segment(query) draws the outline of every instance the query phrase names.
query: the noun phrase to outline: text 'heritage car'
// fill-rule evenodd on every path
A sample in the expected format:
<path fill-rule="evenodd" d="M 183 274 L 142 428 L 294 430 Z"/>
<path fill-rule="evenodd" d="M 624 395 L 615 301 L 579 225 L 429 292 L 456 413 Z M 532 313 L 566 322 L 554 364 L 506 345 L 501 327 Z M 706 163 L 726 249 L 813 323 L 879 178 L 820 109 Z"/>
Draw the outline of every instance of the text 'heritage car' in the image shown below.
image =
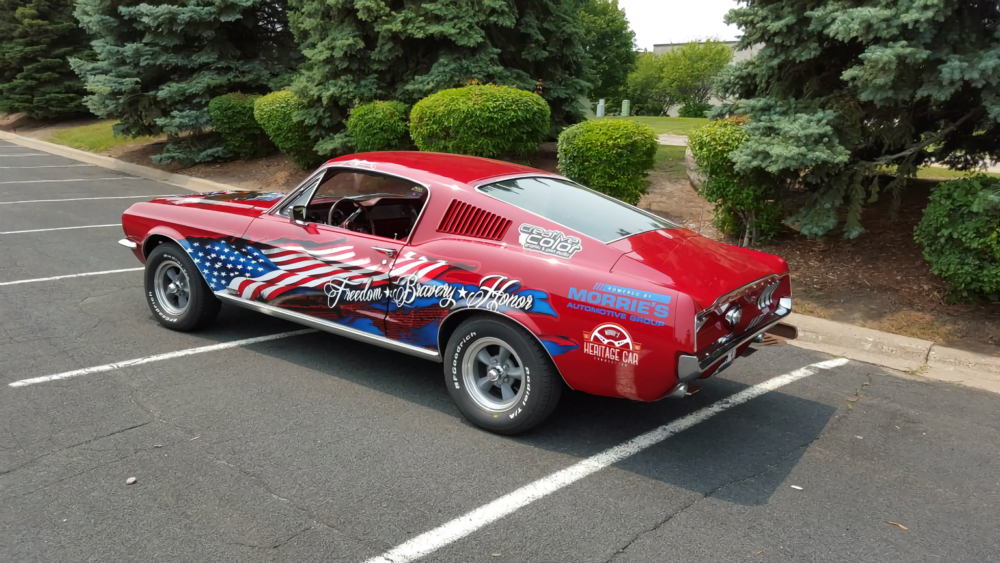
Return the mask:
<path fill-rule="evenodd" d="M 694 390 L 694 381 L 725 369 L 766 331 L 794 338 L 794 328 L 779 322 L 791 309 L 788 267 L 780 257 L 718 243 L 554 174 L 515 164 L 465 156 L 417 152 L 383 152 L 331 159 L 291 193 L 224 192 L 160 198 L 131 206 L 123 215 L 124 244 L 145 264 L 145 290 L 150 309 L 164 326 L 177 330 L 196 330 L 215 318 L 223 301 L 373 344 L 444 363 L 445 384 L 462 412 L 476 425 L 498 433 L 515 434 L 537 425 L 554 410 L 563 388 L 642 401 L 684 396 Z"/>

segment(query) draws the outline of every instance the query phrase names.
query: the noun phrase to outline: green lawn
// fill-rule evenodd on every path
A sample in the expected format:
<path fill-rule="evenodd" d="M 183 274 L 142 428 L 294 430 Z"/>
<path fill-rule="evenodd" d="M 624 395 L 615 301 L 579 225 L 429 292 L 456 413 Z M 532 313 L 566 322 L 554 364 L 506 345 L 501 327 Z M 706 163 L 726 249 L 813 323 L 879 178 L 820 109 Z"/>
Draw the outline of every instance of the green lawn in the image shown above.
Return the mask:
<path fill-rule="evenodd" d="M 705 118 L 652 117 L 637 116 L 623 118 L 621 117 L 607 117 L 603 119 L 625 119 L 649 125 L 658 135 L 663 134 L 686 135 L 691 131 L 707 124 L 709 120 Z"/>
<path fill-rule="evenodd" d="M 90 152 L 102 152 L 118 146 L 143 143 L 150 141 L 153 137 L 141 137 L 135 138 L 115 137 L 112 128 L 117 122 L 112 120 L 107 120 L 98 123 L 54 131 L 46 141 Z"/>
<path fill-rule="evenodd" d="M 939 179 L 948 180 L 965 177 L 974 173 L 967 171 L 957 171 L 944 168 L 926 166 L 918 169 L 917 174 L 917 178 L 930 179 Z M 1000 174 L 994 173 L 985 173 L 989 176 L 1000 177 Z"/>
<path fill-rule="evenodd" d="M 686 147 L 678 146 L 659 145 L 655 160 L 653 173 L 659 173 L 664 174 L 673 179 L 682 179 L 686 178 L 686 168 L 684 159 Z"/>

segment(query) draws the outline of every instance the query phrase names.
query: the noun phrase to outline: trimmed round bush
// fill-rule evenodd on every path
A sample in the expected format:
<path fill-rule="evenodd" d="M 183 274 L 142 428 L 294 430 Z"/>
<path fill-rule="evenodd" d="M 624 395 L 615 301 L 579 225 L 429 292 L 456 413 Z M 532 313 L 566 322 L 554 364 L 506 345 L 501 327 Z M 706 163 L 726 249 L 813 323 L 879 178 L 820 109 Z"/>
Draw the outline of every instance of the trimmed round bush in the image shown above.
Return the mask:
<path fill-rule="evenodd" d="M 658 147 L 658 140 L 653 128 L 630 120 L 604 119 L 579 123 L 563 131 L 558 140 L 558 161 L 561 172 L 569 178 L 590 188 L 630 204 L 635 205 L 646 191 L 647 185 L 646 177 L 654 165 L 654 160 Z"/>
<path fill-rule="evenodd" d="M 409 106 L 401 102 L 389 101 L 378 101 L 359 106 L 352 110 L 346 124 L 353 145 L 358 152 L 365 152 L 395 150 L 403 150 L 409 148 L 410 141 L 408 132 L 407 115 Z"/>
<path fill-rule="evenodd" d="M 257 95 L 247 95 L 240 93 L 230 93 L 212 99 L 209 103 L 209 112 L 214 128 L 222 137 L 226 147 L 242 159 L 247 159 L 264 156 L 273 150 L 274 146 L 269 139 L 267 135 L 254 118 L 254 102 L 261 96 Z"/>
<path fill-rule="evenodd" d="M 981 175 L 941 183 L 932 191 L 921 221 L 915 229 L 915 240 L 922 247 L 924 257 L 931 267 L 931 272 L 950 285 L 950 300 L 955 301 L 985 298 L 994 301 L 1000 298 L 1000 190 L 1000 179 Z"/>
<path fill-rule="evenodd" d="M 410 133 L 417 147 L 423 151 L 454 153 L 485 157 L 526 156 L 534 153 L 548 134 L 550 126 L 550 107 L 541 97 L 531 92 L 492 85 L 474 85 L 439 92 L 421 100 L 414 106 L 410 116 Z"/>
<path fill-rule="evenodd" d="M 291 92 L 282 90 L 257 99 L 254 104 L 254 117 L 258 123 L 278 149 L 297 165 L 304 169 L 309 169 L 319 162 L 320 158 L 313 148 L 314 144 L 309 135 L 308 126 L 294 119 L 295 114 L 304 107 L 304 103 Z"/>
<path fill-rule="evenodd" d="M 713 107 L 708 103 L 690 103 L 682 106 L 678 111 L 679 117 L 690 118 L 705 118 L 707 112 Z"/>

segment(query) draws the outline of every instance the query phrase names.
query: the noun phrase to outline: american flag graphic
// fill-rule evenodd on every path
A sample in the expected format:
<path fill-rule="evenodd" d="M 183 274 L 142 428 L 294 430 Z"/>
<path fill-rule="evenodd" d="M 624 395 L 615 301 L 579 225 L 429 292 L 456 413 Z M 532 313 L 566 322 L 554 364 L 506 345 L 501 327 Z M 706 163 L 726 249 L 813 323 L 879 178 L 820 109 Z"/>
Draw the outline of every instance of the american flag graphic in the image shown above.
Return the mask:
<path fill-rule="evenodd" d="M 428 258 L 409 252 L 386 264 L 356 255 L 353 246 L 341 244 L 314 245 L 307 248 L 301 243 L 278 241 L 260 248 L 238 240 L 210 239 L 187 239 L 184 246 L 214 291 L 228 290 L 245 299 L 271 301 L 292 290 L 309 289 L 322 293 L 325 285 L 333 280 L 344 279 L 363 285 L 369 282 L 371 287 L 387 284 L 391 278 L 413 274 L 422 282 L 431 280 L 448 268 L 447 262 Z"/>

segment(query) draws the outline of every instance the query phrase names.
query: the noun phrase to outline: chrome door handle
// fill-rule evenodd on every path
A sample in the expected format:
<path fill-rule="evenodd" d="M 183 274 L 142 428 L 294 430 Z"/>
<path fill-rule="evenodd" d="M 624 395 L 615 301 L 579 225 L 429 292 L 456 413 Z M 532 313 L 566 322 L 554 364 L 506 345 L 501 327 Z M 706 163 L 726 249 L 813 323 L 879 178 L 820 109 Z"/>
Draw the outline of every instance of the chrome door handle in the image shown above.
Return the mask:
<path fill-rule="evenodd" d="M 397 250 L 392 248 L 372 247 L 372 251 L 373 250 L 383 253 L 388 257 L 391 258 L 395 257 L 397 253 Z"/>

